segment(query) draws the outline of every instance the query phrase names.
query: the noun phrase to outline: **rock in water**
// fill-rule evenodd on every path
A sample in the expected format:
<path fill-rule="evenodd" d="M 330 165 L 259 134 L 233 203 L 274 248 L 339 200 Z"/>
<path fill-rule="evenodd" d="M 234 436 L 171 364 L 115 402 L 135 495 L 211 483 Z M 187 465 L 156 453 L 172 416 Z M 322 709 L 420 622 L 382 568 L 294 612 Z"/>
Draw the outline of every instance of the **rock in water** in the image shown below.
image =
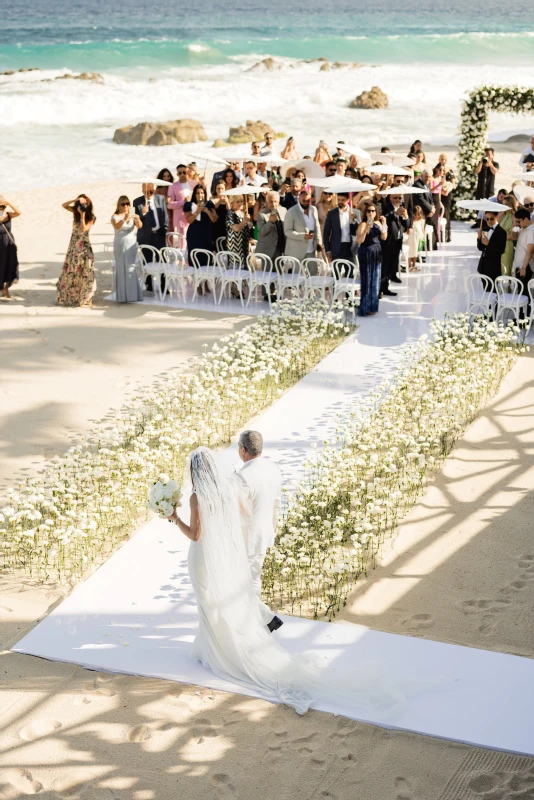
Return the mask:
<path fill-rule="evenodd" d="M 134 126 L 130 125 L 116 130 L 113 137 L 114 143 L 135 145 L 162 146 L 173 144 L 193 143 L 208 140 L 202 125 L 199 121 L 188 119 L 182 119 L 165 122 L 141 122 Z"/>
<path fill-rule="evenodd" d="M 375 86 L 369 91 L 364 91 L 352 101 L 349 105 L 350 108 L 366 109 L 384 109 L 388 107 L 388 97 L 379 87 Z"/>
<path fill-rule="evenodd" d="M 281 63 L 270 57 L 267 57 L 261 61 L 256 63 L 246 71 L 270 71 L 282 69 L 283 65 Z"/>
<path fill-rule="evenodd" d="M 227 142 L 229 144 L 243 144 L 254 141 L 262 141 L 266 132 L 276 134 L 271 126 L 259 120 L 255 122 L 247 119 L 245 126 L 239 126 L 229 129 L 229 136 Z"/>

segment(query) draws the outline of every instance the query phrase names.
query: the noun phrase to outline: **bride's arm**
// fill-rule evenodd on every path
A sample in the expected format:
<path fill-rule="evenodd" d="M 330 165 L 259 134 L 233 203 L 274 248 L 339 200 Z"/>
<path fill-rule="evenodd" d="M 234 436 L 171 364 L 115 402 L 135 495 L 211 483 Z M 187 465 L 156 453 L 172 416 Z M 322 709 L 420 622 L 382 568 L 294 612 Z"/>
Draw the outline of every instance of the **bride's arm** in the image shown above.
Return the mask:
<path fill-rule="evenodd" d="M 188 525 L 181 520 L 175 510 L 173 513 L 168 519 L 176 524 L 180 529 L 183 534 L 193 541 L 198 541 L 201 535 L 200 516 L 199 518 L 198 502 L 196 494 L 192 494 L 190 498 L 190 525 Z"/>

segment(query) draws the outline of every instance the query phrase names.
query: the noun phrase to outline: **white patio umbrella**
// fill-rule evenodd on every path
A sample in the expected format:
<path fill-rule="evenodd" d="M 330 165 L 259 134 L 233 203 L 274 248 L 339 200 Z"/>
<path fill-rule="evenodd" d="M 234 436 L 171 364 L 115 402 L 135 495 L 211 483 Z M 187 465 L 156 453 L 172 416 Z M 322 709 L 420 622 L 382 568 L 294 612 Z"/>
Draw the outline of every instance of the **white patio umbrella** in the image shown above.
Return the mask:
<path fill-rule="evenodd" d="M 367 160 L 372 161 L 373 157 L 370 153 L 357 145 L 343 144 L 341 146 L 344 151 L 351 155 L 354 155 L 363 160 Z"/>
<path fill-rule="evenodd" d="M 289 168 L 302 169 L 305 171 L 306 177 L 311 184 L 312 180 L 324 177 L 325 173 L 323 168 L 317 163 L 311 160 L 306 159 L 302 159 L 297 161 L 287 161 L 282 165 L 281 172 L 282 177 L 285 177 Z"/>
<path fill-rule="evenodd" d="M 219 156 L 215 157 L 207 153 L 187 153 L 187 157 L 201 161 L 205 161 L 206 165 L 208 163 L 212 163 L 218 165 L 225 166 L 227 161 Z"/>
<path fill-rule="evenodd" d="M 514 180 L 516 180 L 520 179 L 524 181 L 534 182 L 534 171 L 528 172 L 530 171 L 524 171 L 526 172 L 518 173 L 512 176 Z"/>
<path fill-rule="evenodd" d="M 400 167 L 401 166 L 396 166 L 390 163 L 388 164 L 375 164 L 370 165 L 366 167 L 367 171 L 371 174 L 392 175 L 412 175 L 409 171 Z"/>
<path fill-rule="evenodd" d="M 406 157 L 401 157 L 397 158 L 393 158 L 392 163 L 396 166 L 404 167 L 408 168 L 412 167 L 416 163 L 415 159 Z"/>
<path fill-rule="evenodd" d="M 247 184 L 240 186 L 235 187 L 225 191 L 224 194 L 228 196 L 240 195 L 249 194 L 258 194 L 269 190 L 269 183 L 265 183 L 261 186 L 255 186 Z"/>
<path fill-rule="evenodd" d="M 348 179 L 345 177 L 337 174 L 332 176 L 327 177 L 323 177 L 311 178 L 308 182 L 312 185 L 323 189 L 327 188 L 334 192 L 337 191 L 338 186 L 346 185 L 350 179 Z"/>
<path fill-rule="evenodd" d="M 129 179 L 125 180 L 124 183 L 131 184 L 136 184 L 140 185 L 145 184 L 152 184 L 155 186 L 170 186 L 173 184 L 166 181 L 151 177 L 146 176 L 144 177 Z"/>
<path fill-rule="evenodd" d="M 331 183 L 326 187 L 328 191 L 331 191 L 335 193 L 355 193 L 372 190 L 377 188 L 377 186 L 373 184 L 368 184 L 356 179 L 351 179 L 343 178 L 343 176 L 338 176 L 342 178 L 342 182 Z"/>
<path fill-rule="evenodd" d="M 519 184 L 516 184 L 513 189 L 513 193 L 519 202 L 519 203 L 523 204 L 526 197 L 529 196 L 534 196 L 534 188 L 530 187 L 523 183 Z"/>
<path fill-rule="evenodd" d="M 250 161 L 256 164 L 265 163 L 269 166 L 281 166 L 287 163 L 287 159 L 281 158 L 283 157 L 279 155 L 271 154 L 270 155 L 258 156 L 248 156 L 243 160 Z"/>
<path fill-rule="evenodd" d="M 457 200 L 456 205 L 460 208 L 475 211 L 495 211 L 497 212 L 510 210 L 510 207 L 506 205 L 486 199 L 468 199 L 466 200 Z"/>
<path fill-rule="evenodd" d="M 382 195 L 392 195 L 396 194 L 413 195 L 426 193 L 425 189 L 415 187 L 406 185 L 400 185 L 402 186 L 390 187 L 382 191 L 377 192 Z"/>

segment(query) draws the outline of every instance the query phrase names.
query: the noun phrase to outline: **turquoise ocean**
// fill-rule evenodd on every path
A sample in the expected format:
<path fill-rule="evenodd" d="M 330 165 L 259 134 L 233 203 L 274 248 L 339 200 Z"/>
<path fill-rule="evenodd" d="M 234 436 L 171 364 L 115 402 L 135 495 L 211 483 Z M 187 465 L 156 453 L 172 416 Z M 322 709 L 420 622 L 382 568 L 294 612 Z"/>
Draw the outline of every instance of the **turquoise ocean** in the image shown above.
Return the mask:
<path fill-rule="evenodd" d="M 461 102 L 466 92 L 484 82 L 534 84 L 534 25 L 525 6 L 488 0 L 419 2 L 305 1 L 194 2 L 186 6 L 169 0 L 163 4 L 128 2 L 115 6 L 104 0 L 79 5 L 65 0 L 36 0 L 32 3 L 11 0 L 3 11 L 0 32 L 0 71 L 39 67 L 40 71 L 0 77 L 0 133 L 3 143 L 0 170 L 0 190 L 124 176 L 136 169 L 150 169 L 188 154 L 168 147 L 165 155 L 111 143 L 114 128 L 147 119 L 199 118 L 211 140 L 226 136 L 229 126 L 261 118 L 280 130 L 294 135 L 302 155 L 321 137 L 334 141 L 340 138 L 368 147 L 420 138 L 428 142 L 452 142 L 457 132 Z M 377 112 L 356 112 L 347 108 L 351 98 L 376 84 L 389 94 L 390 108 Z M 534 123 L 528 116 L 492 119 L 492 129 L 500 133 L 530 130 Z M 54 80 L 59 76 L 83 71 L 99 72 L 104 79 L 102 84 Z M 319 72 L 319 63 L 305 63 L 319 57 L 363 66 Z M 253 66 L 268 56 L 276 60 L 277 69 L 269 73 Z"/>

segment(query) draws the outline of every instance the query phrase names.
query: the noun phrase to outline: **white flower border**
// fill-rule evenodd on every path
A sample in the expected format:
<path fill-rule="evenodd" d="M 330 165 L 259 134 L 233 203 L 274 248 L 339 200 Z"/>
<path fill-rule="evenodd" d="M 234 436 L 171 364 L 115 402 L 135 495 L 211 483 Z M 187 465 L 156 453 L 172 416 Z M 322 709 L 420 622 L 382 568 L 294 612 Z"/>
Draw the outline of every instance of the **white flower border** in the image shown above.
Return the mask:
<path fill-rule="evenodd" d="M 488 127 L 488 115 L 489 111 L 521 113 L 532 113 L 534 109 L 534 89 L 515 86 L 481 86 L 470 92 L 462 106 L 460 132 L 460 140 L 458 146 L 458 188 L 454 199 L 474 199 L 477 182 L 475 169 L 484 151 Z M 455 207 L 454 214 L 457 219 L 470 219 L 474 213 Z"/>
<path fill-rule="evenodd" d="M 0 565 L 7 569 L 21 568 L 40 580 L 60 580 L 71 584 L 80 579 L 89 568 L 102 562 L 139 523 L 141 511 L 146 511 L 148 488 L 162 472 L 181 478 L 188 452 L 199 445 L 218 447 L 226 444 L 244 423 L 276 400 L 282 392 L 306 374 L 351 331 L 342 312 L 328 310 L 325 304 L 313 302 L 303 305 L 284 300 L 271 315 L 263 317 L 240 332 L 224 337 L 200 358 L 188 363 L 184 369 L 173 371 L 115 415 L 115 428 L 111 435 L 99 430 L 91 439 L 85 440 L 51 463 L 42 479 L 29 481 L 17 491 L 10 491 L 7 506 L 0 510 Z"/>
<path fill-rule="evenodd" d="M 404 364 L 369 399 L 353 409 L 349 419 L 341 419 L 336 436 L 307 466 L 307 475 L 290 502 L 288 510 L 281 521 L 276 541 L 264 564 L 263 578 L 264 598 L 271 606 L 304 615 L 333 617 L 340 610 L 359 575 L 368 570 L 387 535 L 391 535 L 401 518 L 414 504 L 428 478 L 450 451 L 454 442 L 497 388 L 518 354 L 525 349 L 515 328 L 499 326 L 479 318 L 471 325 L 467 315 L 457 315 L 444 321 L 432 323 L 430 337 L 425 336 L 406 355 Z"/>

